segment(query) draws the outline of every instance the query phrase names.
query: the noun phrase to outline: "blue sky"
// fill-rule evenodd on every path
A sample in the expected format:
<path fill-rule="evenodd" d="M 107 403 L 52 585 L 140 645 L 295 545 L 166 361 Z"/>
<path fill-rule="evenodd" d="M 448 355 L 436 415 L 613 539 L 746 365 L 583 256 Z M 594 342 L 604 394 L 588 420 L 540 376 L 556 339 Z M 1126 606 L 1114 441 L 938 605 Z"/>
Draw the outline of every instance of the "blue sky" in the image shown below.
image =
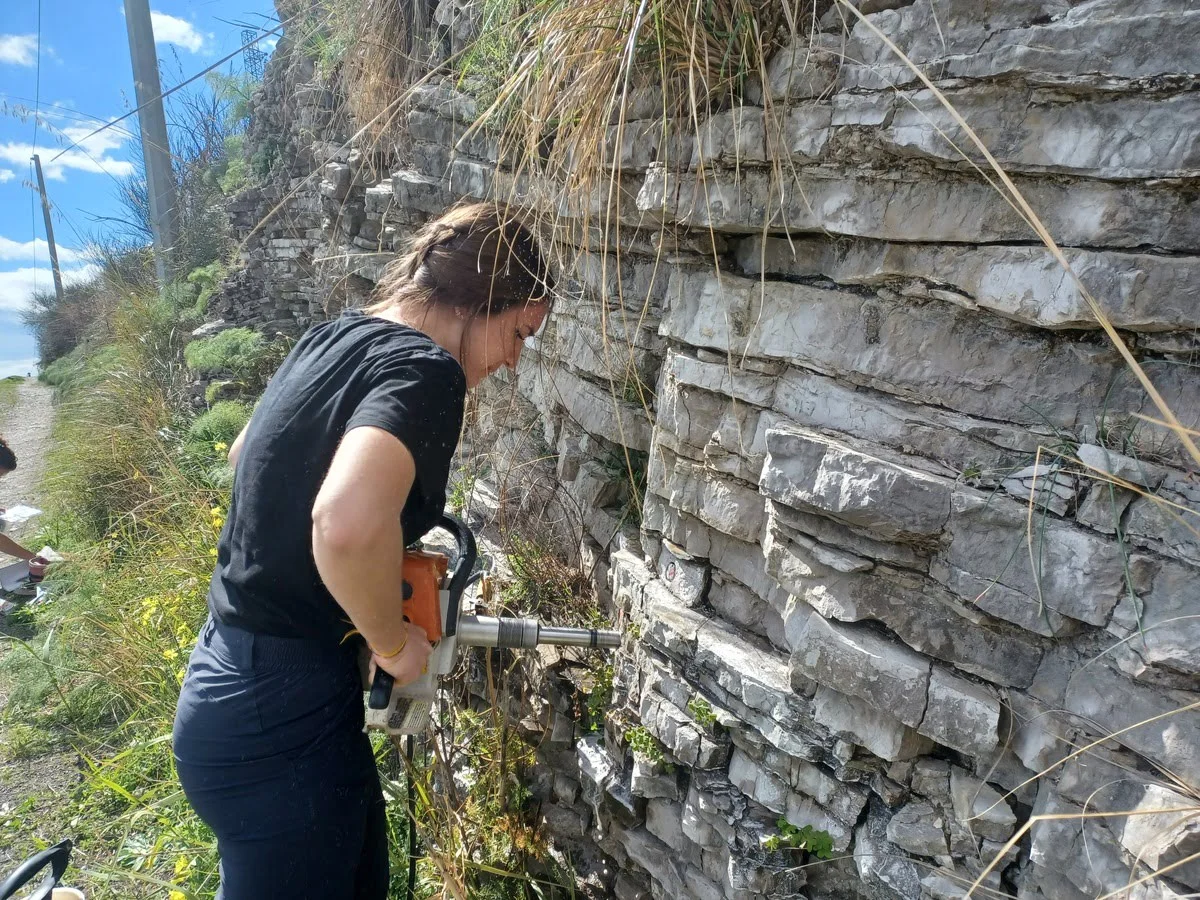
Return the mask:
<path fill-rule="evenodd" d="M 32 337 L 18 321 L 33 289 L 52 287 L 40 207 L 31 203 L 35 195 L 28 185 L 35 126 L 34 117 L 26 112 L 40 95 L 42 113 L 37 124 L 37 143 L 54 212 L 54 229 L 65 279 L 78 278 L 87 273 L 83 252 L 86 236 L 104 228 L 97 220 L 117 213 L 117 179 L 133 171 L 131 142 L 136 141 L 136 116 L 88 140 L 50 166 L 48 161 L 73 141 L 133 108 L 133 86 L 122 0 L 41 0 L 40 91 L 38 84 L 38 0 L 0 0 L 0 377 L 34 370 L 37 356 Z M 203 69 L 242 45 L 240 24 L 270 28 L 276 23 L 273 2 L 266 0 L 150 0 L 157 48 L 164 71 L 163 90 Z M 274 45 L 269 39 L 261 49 L 268 50 Z"/>

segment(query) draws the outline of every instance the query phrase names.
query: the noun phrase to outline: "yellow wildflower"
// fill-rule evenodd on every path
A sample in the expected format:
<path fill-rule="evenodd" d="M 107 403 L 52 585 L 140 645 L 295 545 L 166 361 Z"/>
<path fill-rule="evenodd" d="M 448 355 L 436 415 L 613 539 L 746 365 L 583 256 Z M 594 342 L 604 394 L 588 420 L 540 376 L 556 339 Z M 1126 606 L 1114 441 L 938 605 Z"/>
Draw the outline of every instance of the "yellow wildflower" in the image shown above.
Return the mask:
<path fill-rule="evenodd" d="M 228 445 L 224 442 L 219 441 L 214 443 L 214 450 L 217 452 L 226 452 L 228 449 Z"/>

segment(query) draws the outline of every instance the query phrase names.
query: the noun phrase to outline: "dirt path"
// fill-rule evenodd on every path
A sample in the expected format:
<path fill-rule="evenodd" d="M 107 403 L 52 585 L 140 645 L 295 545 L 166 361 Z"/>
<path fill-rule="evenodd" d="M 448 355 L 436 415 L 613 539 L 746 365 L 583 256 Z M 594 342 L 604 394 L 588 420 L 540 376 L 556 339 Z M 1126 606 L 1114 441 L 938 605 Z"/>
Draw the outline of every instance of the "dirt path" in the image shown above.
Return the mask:
<path fill-rule="evenodd" d="M 0 419 L 0 434 L 13 450 L 18 460 L 17 469 L 0 479 L 0 506 L 9 507 L 19 504 L 40 505 L 39 488 L 45 466 L 45 458 L 49 445 L 53 420 L 52 396 L 53 389 L 30 378 L 18 386 L 15 405 Z M 31 526 L 25 531 L 36 530 L 36 521 Z"/>
<path fill-rule="evenodd" d="M 6 731 L 15 717 L 5 714 L 9 693 L 8 674 L 0 670 L 0 829 L 13 814 L 21 814 L 21 820 L 11 821 L 17 833 L 15 842 L 12 833 L 0 834 L 0 881 L 24 858 L 27 848 L 22 822 L 36 820 L 38 803 L 24 815 L 19 813 L 23 800 L 63 793 L 78 781 L 80 776 L 74 752 L 52 752 L 25 759 L 13 759 Z M 16 402 L 0 416 L 0 434 L 14 451 L 18 462 L 17 468 L 0 480 L 0 506 L 9 507 L 24 504 L 40 507 L 42 499 L 40 489 L 53 424 L 52 389 L 33 380 L 18 385 Z M 33 636 L 29 629 L 7 624 L 0 618 L 0 660 L 13 651 L 6 635 L 27 639 Z M 36 519 L 12 535 L 17 541 L 37 531 L 38 523 Z"/>

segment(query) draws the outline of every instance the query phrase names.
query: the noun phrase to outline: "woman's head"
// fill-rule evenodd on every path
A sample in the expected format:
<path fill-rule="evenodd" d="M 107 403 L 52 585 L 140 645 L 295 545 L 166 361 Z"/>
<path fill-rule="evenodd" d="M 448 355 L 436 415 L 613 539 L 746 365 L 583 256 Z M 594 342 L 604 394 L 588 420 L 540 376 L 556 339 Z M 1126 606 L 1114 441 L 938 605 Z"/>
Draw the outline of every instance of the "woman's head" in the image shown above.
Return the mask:
<path fill-rule="evenodd" d="M 376 288 L 376 302 L 370 311 L 378 313 L 391 308 L 420 309 L 423 318 L 460 325 L 456 347 L 446 347 L 459 358 L 471 387 L 502 366 L 515 367 L 525 338 L 539 329 L 547 311 L 554 284 L 533 234 L 504 206 L 493 203 L 475 203 L 454 208 L 417 232 L 409 252 L 390 265 Z"/>
<path fill-rule="evenodd" d="M 15 454 L 6 442 L 0 437 L 0 477 L 15 469 L 17 465 Z"/>

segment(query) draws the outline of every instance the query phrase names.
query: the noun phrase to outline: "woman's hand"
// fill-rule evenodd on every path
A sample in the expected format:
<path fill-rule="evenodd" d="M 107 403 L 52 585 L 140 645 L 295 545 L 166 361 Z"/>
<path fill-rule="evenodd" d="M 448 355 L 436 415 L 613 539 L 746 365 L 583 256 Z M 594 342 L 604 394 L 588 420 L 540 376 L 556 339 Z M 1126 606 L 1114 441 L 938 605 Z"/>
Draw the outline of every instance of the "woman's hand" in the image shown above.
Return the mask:
<path fill-rule="evenodd" d="M 426 631 L 418 625 L 407 623 L 408 634 L 402 650 L 394 656 L 384 658 L 374 651 L 371 656 L 372 666 L 381 668 L 395 679 L 396 686 L 406 685 L 416 680 L 425 670 L 433 648 L 428 640 Z M 374 682 L 374 667 L 370 674 L 370 682 Z"/>

